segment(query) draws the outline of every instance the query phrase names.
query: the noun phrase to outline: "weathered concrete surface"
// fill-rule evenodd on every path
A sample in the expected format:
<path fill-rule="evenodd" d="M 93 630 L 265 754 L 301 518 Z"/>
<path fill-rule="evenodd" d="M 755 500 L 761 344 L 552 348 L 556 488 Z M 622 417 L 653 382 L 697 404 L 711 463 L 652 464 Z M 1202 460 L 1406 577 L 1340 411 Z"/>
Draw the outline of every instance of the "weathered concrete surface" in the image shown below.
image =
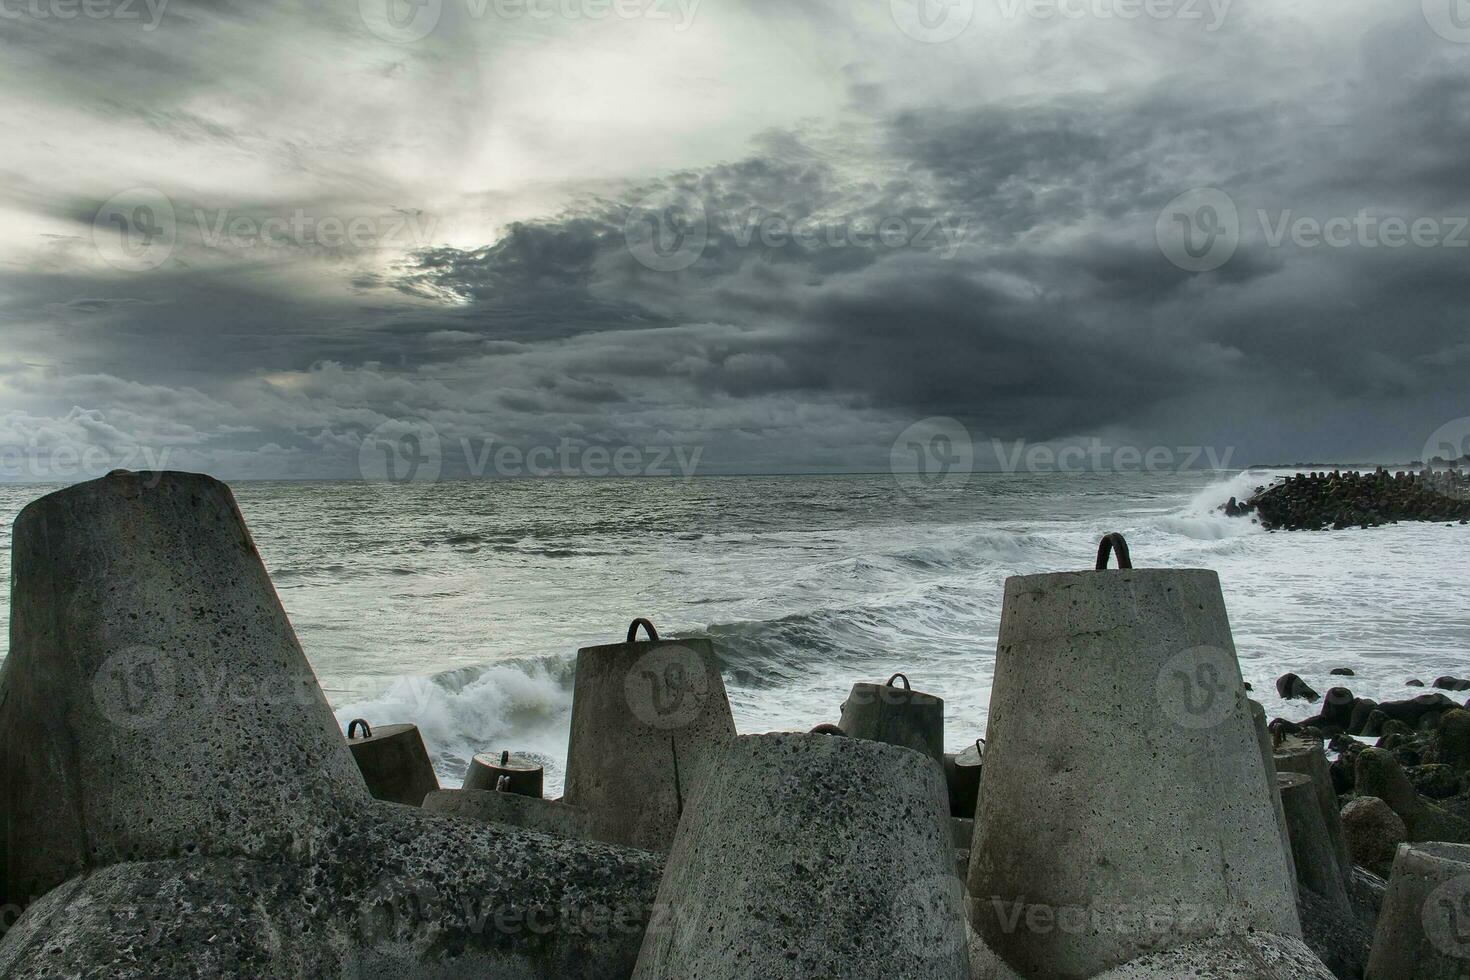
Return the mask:
<path fill-rule="evenodd" d="M 421 805 L 426 795 L 439 788 L 437 777 L 419 731 L 414 724 L 392 724 L 370 728 L 371 734 L 349 739 L 348 745 L 372 796 L 376 799 L 416 806 Z"/>
<path fill-rule="evenodd" d="M 698 638 L 662 641 L 642 641 L 583 648 L 577 657 L 564 799 L 587 810 L 596 839 L 664 853 L 670 848 L 684 803 L 697 776 L 703 756 L 735 734 L 734 720 L 711 642 Z"/>
<path fill-rule="evenodd" d="M 87 868 L 124 861 L 206 853 L 264 857 L 309 854 L 333 815 L 368 802 L 367 790 L 281 606 L 227 486 L 197 473 L 117 473 L 47 495 L 28 505 L 14 522 L 10 651 L 0 675 L 0 765 L 5 901 L 23 904 Z"/>
<path fill-rule="evenodd" d="M 1346 915 L 1352 914 L 1352 907 L 1334 846 L 1322 817 L 1317 795 L 1311 775 L 1298 772 L 1283 772 L 1278 774 L 1278 788 L 1285 812 L 1297 881 L 1301 889 L 1309 890 Z"/>
<path fill-rule="evenodd" d="M 542 797 L 544 788 L 544 767 L 530 759 L 512 752 L 476 754 L 471 760 L 462 783 L 462 789 L 497 791 L 502 777 L 507 781 L 503 791 L 527 797 Z"/>
<path fill-rule="evenodd" d="M 701 780 L 690 800 L 659 889 L 658 911 L 649 927 L 634 975 L 639 980 L 772 980 L 841 977 L 845 980 L 958 980 L 968 975 L 962 889 L 953 872 L 946 795 L 940 769 L 922 753 L 878 742 L 807 734 L 737 736 L 717 759 L 718 777 Z"/>
<path fill-rule="evenodd" d="M 562 802 L 512 793 L 469 789 L 465 790 L 439 790 L 429 793 L 422 806 L 428 812 L 504 824 L 577 839 L 591 839 L 590 820 L 585 810 Z"/>
<path fill-rule="evenodd" d="M 1345 841 L 1336 794 L 1334 790 L 1328 761 L 1320 740 L 1288 734 L 1274 750 L 1273 759 L 1277 772 L 1291 772 L 1307 775 L 1310 779 L 1316 795 L 1324 827 L 1342 883 L 1344 896 L 1352 883 L 1352 864 Z"/>
<path fill-rule="evenodd" d="M 1367 972 L 1367 980 L 1460 980 L 1470 973 L 1470 845 L 1449 843 L 1402 844 L 1397 854 L 1381 910 Z"/>
<path fill-rule="evenodd" d="M 849 736 L 908 747 L 927 755 L 940 765 L 944 766 L 943 735 L 944 702 L 941 698 L 910 688 L 906 675 L 896 674 L 883 684 L 861 682 L 854 684 L 842 707 L 839 725 Z"/>
<path fill-rule="evenodd" d="M 1294 900 L 1299 901 L 1300 896 L 1297 884 L 1295 861 L 1291 847 L 1289 830 L 1281 797 L 1277 789 L 1277 772 L 1274 759 L 1273 740 L 1269 730 L 1263 705 L 1253 699 L 1248 699 L 1247 703 L 1251 716 L 1262 758 L 1263 769 L 1267 777 L 1267 790 L 1280 833 L 1282 852 L 1288 863 Z"/>
<path fill-rule="evenodd" d="M 1376 913 L 1365 918 L 1362 904 L 1355 899 L 1348 910 L 1332 903 L 1305 887 L 1299 891 L 1298 909 L 1303 928 L 1303 942 L 1339 980 L 1362 980 L 1373 938 L 1373 925 L 1376 921 Z"/>
<path fill-rule="evenodd" d="M 1097 976 L 1096 980 L 1245 980 L 1334 980 L 1333 975 L 1299 938 L 1260 933 L 1204 938 L 1170 950 L 1148 954 Z"/>
<path fill-rule="evenodd" d="M 474 977 L 609 980 L 626 978 L 633 967 L 656 888 L 659 862 L 646 852 L 433 816 L 401 805 L 374 802 L 362 823 L 340 828 L 321 864 L 212 857 L 118 864 L 64 884 L 31 908 L 0 945 L 0 974 L 12 980 L 64 976 L 127 978 L 181 977 L 444 978 Z"/>
<path fill-rule="evenodd" d="M 1247 703 L 1217 577 L 1207 570 L 1130 569 L 1013 577 L 1006 584 L 969 881 L 971 918 L 984 941 L 1022 974 L 1062 978 L 1084 978 L 1147 953 L 1214 933 L 1263 932 L 1300 937 L 1293 885 L 1258 739 Z M 1045 910 L 1053 922 L 1084 923 L 1101 918 L 1107 928 L 1027 927 L 1031 909 Z M 1143 924 L 1142 911 L 1162 907 L 1179 913 Z"/>

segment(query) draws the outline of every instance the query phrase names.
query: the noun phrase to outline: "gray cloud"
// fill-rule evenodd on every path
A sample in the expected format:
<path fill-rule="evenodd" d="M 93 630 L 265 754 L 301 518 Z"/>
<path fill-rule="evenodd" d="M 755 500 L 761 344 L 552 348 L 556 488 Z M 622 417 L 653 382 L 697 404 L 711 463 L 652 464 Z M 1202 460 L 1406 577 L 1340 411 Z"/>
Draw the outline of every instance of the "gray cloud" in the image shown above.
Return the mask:
<path fill-rule="evenodd" d="M 1369 42 L 1351 28 L 1384 16 L 1365 5 L 1314 5 L 1322 20 L 1284 25 L 1253 4 L 1209 36 L 1179 24 L 1059 24 L 984 22 L 952 45 L 920 45 L 896 30 L 817 3 L 778 12 L 756 3 L 702 14 L 735 35 L 780 21 L 795 37 L 819 34 L 810 65 L 767 50 L 771 80 L 752 75 L 748 94 L 716 72 L 677 90 L 649 66 L 670 114 L 695 135 L 654 154 L 668 123 L 637 100 L 618 103 L 631 162 L 619 173 L 602 150 L 612 137 L 579 106 L 484 86 L 505 63 L 538 72 L 535 50 L 620 62 L 623 47 L 657 43 L 712 58 L 722 48 L 703 22 L 671 42 L 651 25 L 514 25 L 521 47 L 476 22 L 411 47 L 377 44 L 343 6 L 313 13 L 175 2 L 155 34 L 108 24 L 22 23 L 8 71 L 37 74 L 5 121 L 24 136 L 3 205 L 11 230 L 0 236 L 8 363 L 0 367 L 0 446 L 45 458 L 59 446 L 169 449 L 172 463 L 238 476 L 355 476 L 362 435 L 394 419 L 426 419 L 448 444 L 700 446 L 709 471 L 883 468 L 894 434 L 924 416 L 957 417 L 979 438 L 1235 446 L 1238 458 L 1413 456 L 1425 434 L 1462 410 L 1467 248 L 1271 243 L 1273 228 L 1365 214 L 1451 221 L 1470 212 L 1462 156 L 1470 131 L 1468 51 L 1435 36 L 1414 12 L 1392 15 Z M 1196 186 L 1223 190 L 1240 213 L 1240 246 L 1221 268 L 1192 274 L 1170 262 L 1155 237 L 1156 219 L 1175 196 Z M 142 272 L 109 267 L 91 227 L 105 200 L 131 187 L 157 188 L 172 206 L 175 237 L 166 259 Z M 677 196 L 698 209 L 671 215 L 705 236 L 696 259 L 672 271 L 648 267 L 627 236 L 645 211 Z M 958 56 L 979 46 L 1011 68 L 990 91 L 964 85 L 996 65 Z M 517 122 L 521 98 L 550 113 L 541 135 Z M 710 107 L 723 105 L 743 129 L 738 152 Z M 1194 62 L 1170 63 L 1158 52 L 1161 36 L 1181 45 Z M 773 88 L 781 83 L 798 107 L 826 106 L 813 117 L 794 117 Z M 590 148 L 575 160 L 556 156 L 582 128 Z M 92 121 L 80 129 L 47 128 L 47 117 Z M 647 153 L 674 169 L 652 174 Z"/>

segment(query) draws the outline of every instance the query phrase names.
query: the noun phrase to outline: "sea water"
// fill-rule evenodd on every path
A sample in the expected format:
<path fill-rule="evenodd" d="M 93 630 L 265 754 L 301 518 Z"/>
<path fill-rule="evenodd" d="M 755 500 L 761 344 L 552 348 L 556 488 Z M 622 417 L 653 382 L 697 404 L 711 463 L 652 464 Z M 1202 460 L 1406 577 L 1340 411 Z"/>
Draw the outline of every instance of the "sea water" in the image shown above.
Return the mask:
<path fill-rule="evenodd" d="M 509 749 L 543 758 L 549 795 L 561 790 L 577 648 L 622 640 L 632 617 L 651 617 L 663 635 L 704 634 L 713 637 L 740 732 L 799 729 L 836 721 L 850 685 L 903 671 L 917 688 L 945 698 L 947 746 L 954 751 L 984 735 L 1004 578 L 1010 575 L 1090 568 L 1100 534 L 1115 530 L 1127 536 L 1136 566 L 1209 567 L 1219 572 L 1244 675 L 1271 716 L 1304 717 L 1316 708 L 1276 698 L 1273 681 L 1290 669 L 1323 694 L 1335 681 L 1376 700 L 1422 694 L 1404 681 L 1470 671 L 1470 610 L 1465 601 L 1470 525 L 1412 524 L 1338 531 L 1266 533 L 1248 520 L 1223 517 L 1217 506 L 1272 478 L 1256 473 L 981 474 L 928 486 L 883 475 L 614 480 L 511 480 L 394 484 L 335 482 L 236 483 L 233 489 L 276 588 L 340 721 L 419 724 L 445 786 L 458 785 L 472 753 Z M 0 559 L 8 569 L 10 525 L 22 505 L 54 487 L 0 486 Z M 1350 667 L 1355 678 L 1328 677 L 1332 667 Z"/>

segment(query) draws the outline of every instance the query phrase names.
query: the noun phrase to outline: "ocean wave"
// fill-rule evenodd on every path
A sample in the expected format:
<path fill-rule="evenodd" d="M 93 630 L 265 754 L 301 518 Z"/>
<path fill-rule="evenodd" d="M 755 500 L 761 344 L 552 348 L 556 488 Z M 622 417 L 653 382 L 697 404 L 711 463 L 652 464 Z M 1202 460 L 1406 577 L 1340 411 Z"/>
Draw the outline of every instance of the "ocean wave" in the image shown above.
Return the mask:
<path fill-rule="evenodd" d="M 392 677 L 380 692 L 362 699 L 351 699 L 351 693 L 340 693 L 333 711 L 344 732 L 353 718 L 366 718 L 370 724 L 413 723 L 419 727 L 442 785 L 458 786 L 473 754 L 504 749 L 535 753 L 554 760 L 564 755 L 567 723 L 570 715 L 574 661 L 571 657 L 547 657 L 460 668 L 431 675 Z"/>

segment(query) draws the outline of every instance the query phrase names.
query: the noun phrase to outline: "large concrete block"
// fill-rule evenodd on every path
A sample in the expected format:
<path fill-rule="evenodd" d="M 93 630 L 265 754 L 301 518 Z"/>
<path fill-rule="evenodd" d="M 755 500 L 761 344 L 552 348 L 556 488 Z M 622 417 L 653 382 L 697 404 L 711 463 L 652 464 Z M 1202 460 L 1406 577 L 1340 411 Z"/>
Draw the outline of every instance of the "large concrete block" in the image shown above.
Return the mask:
<path fill-rule="evenodd" d="M 1323 818 L 1311 775 L 1297 772 L 1278 773 L 1278 787 L 1286 817 L 1295 871 L 1299 885 L 1324 899 L 1328 905 L 1344 915 L 1352 915 L 1353 909 L 1334 846 Z"/>
<path fill-rule="evenodd" d="M 839 727 L 850 736 L 912 748 L 927 755 L 944 766 L 943 735 L 944 702 L 941 698 L 912 689 L 906 675 L 897 672 L 883 684 L 861 682 L 854 684 L 842 707 Z M 902 688 L 894 682 L 902 680 Z"/>
<path fill-rule="evenodd" d="M 1342 893 L 1347 894 L 1352 887 L 1352 864 L 1345 841 L 1340 813 L 1327 759 L 1321 740 L 1286 734 L 1274 748 L 1273 759 L 1277 771 L 1303 774 L 1309 777 L 1317 798 L 1325 832 L 1342 879 Z"/>
<path fill-rule="evenodd" d="M 430 792 L 439 789 L 437 777 L 417 725 L 404 723 L 371 727 L 362 719 L 355 719 L 349 724 L 348 745 L 372 796 L 380 800 L 419 806 Z"/>
<path fill-rule="evenodd" d="M 433 791 L 426 796 L 422 806 L 428 812 L 506 824 L 560 836 L 584 839 L 591 839 L 590 821 L 585 810 L 562 802 L 508 792 L 464 789 Z"/>
<path fill-rule="evenodd" d="M 504 750 L 500 754 L 483 753 L 474 755 L 466 771 L 461 788 L 468 790 L 502 791 L 528 797 L 542 797 L 544 789 L 544 767 L 530 758 Z"/>
<path fill-rule="evenodd" d="M 1399 847 L 1382 906 L 1367 969 L 1366 980 L 1461 980 L 1470 974 L 1470 844 L 1436 843 L 1406 843 Z"/>
<path fill-rule="evenodd" d="M 1006 582 L 969 883 L 972 921 L 986 943 L 1022 974 L 1072 980 L 1208 935 L 1262 932 L 1300 938 L 1293 883 L 1261 748 L 1249 711 L 1217 576 L 1206 569 L 1124 569 L 1013 577 Z"/>
<path fill-rule="evenodd" d="M 878 742 L 814 734 L 771 734 L 737 737 L 717 759 L 718 777 L 702 780 L 691 797 L 660 883 L 657 912 L 651 921 L 634 975 L 639 980 L 772 980 L 841 977 L 847 980 L 962 980 L 968 972 L 961 884 L 954 874 L 946 792 L 939 767 L 919 752 Z"/>
<path fill-rule="evenodd" d="M 1299 901 L 1300 895 L 1298 890 L 1295 865 L 1291 847 L 1289 830 L 1281 797 L 1278 790 L 1277 771 L 1275 767 L 1272 738 L 1268 728 L 1264 707 L 1252 698 L 1247 701 L 1256 734 L 1268 783 L 1268 793 L 1280 833 L 1283 856 L 1288 863 L 1294 900 Z"/>
<path fill-rule="evenodd" d="M 368 802 L 367 790 L 277 598 L 227 486 L 197 473 L 116 473 L 39 498 L 21 511 L 13 529 L 10 653 L 0 673 L 0 772 L 4 772 L 3 818 L 4 900 L 20 905 L 87 868 L 118 862 L 204 853 L 257 856 L 310 853 L 333 814 Z"/>
<path fill-rule="evenodd" d="M 118 864 L 69 881 L 30 908 L 0 946 L 0 975 L 12 980 L 62 976 L 141 980 L 163 977 L 307 977 L 328 980 L 407 980 L 411 978 L 506 978 L 510 980 L 624 980 L 633 968 L 657 887 L 659 861 L 645 852 L 431 815 L 402 805 L 370 801 L 358 822 L 338 828 L 334 846 L 315 864 L 235 858 L 194 858 Z"/>
<path fill-rule="evenodd" d="M 730 706 L 711 641 L 701 638 L 660 641 L 647 620 L 635 620 L 624 643 L 580 649 L 576 667 L 564 799 L 587 810 L 594 835 L 601 840 L 665 853 L 670 846 L 684 805 L 705 757 L 736 733 Z M 650 640 L 634 641 L 639 626 L 648 628 Z"/>

